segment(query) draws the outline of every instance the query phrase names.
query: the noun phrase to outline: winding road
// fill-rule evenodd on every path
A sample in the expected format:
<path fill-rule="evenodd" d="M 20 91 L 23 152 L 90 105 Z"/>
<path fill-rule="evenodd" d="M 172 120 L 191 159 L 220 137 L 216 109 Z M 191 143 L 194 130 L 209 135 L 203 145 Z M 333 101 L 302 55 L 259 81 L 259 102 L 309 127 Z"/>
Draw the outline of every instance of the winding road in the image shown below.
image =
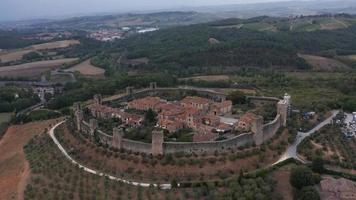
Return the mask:
<path fill-rule="evenodd" d="M 95 175 L 108 177 L 110 180 L 118 181 L 135 186 L 148 187 L 152 186 L 167 190 L 172 188 L 172 185 L 170 183 L 162 184 L 154 184 L 142 182 L 138 182 L 127 180 L 104 173 L 98 171 L 87 167 L 81 164 L 76 161 L 70 156 L 59 142 L 55 136 L 54 131 L 56 128 L 65 122 L 65 120 L 58 123 L 49 130 L 49 134 L 53 141 L 65 157 L 74 164 L 78 166 L 87 172 Z M 272 166 L 276 165 L 288 159 L 293 158 L 302 162 L 302 163 L 306 163 L 298 157 L 297 151 L 297 147 L 304 139 L 332 122 L 332 119 L 341 111 L 337 110 L 333 110 L 331 116 L 306 133 L 302 132 L 298 132 L 296 140 L 291 146 L 289 146 L 285 153 L 281 156 L 279 160 L 271 165 Z"/>
<path fill-rule="evenodd" d="M 89 173 L 101 176 L 104 176 L 110 179 L 111 180 L 122 182 L 126 184 L 129 184 L 135 186 L 148 187 L 152 186 L 161 188 L 162 189 L 170 189 L 172 188 L 171 184 L 154 184 L 142 182 L 136 182 L 109 175 L 109 174 L 104 173 L 94 170 L 82 165 L 76 161 L 70 156 L 59 142 L 55 136 L 54 131 L 57 127 L 64 123 L 66 121 L 62 121 L 60 122 L 54 126 L 49 130 L 49 134 L 53 141 L 65 157 L 74 164 L 78 166 L 84 170 L 85 171 Z"/>

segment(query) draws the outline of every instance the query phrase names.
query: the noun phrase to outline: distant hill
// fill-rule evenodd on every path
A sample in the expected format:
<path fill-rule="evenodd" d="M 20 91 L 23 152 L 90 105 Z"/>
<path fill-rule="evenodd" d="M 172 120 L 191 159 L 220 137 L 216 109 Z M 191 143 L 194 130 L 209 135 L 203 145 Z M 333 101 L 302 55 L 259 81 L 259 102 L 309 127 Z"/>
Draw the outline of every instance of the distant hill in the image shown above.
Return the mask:
<path fill-rule="evenodd" d="M 262 68 L 269 68 L 281 70 L 313 70 L 312 66 L 297 54 L 304 54 L 330 57 L 328 58 L 356 54 L 356 25 L 353 25 L 356 18 L 350 15 L 339 15 L 335 16 L 315 16 L 291 19 L 287 18 L 259 17 L 248 19 L 229 19 L 217 22 L 170 28 L 142 35 L 136 35 L 114 43 L 108 48 L 108 52 L 117 52 L 129 59 L 140 58 L 144 57 L 149 59 L 150 63 L 128 68 L 142 71 L 167 70 L 180 75 L 198 73 L 225 73 L 232 72 L 245 67 Z M 304 23 L 306 21 L 312 21 L 312 25 L 295 25 Z M 210 38 L 216 39 L 219 43 L 211 44 Z M 293 26 L 291 29 L 291 21 L 293 21 Z"/>
<path fill-rule="evenodd" d="M 116 15 L 94 16 L 76 17 L 63 20 L 59 20 L 46 23 L 39 23 L 31 25 L 34 28 L 43 28 L 43 27 L 55 29 L 61 28 L 62 29 L 74 29 L 89 30 L 101 28 L 119 28 L 127 26 L 139 26 L 143 27 L 148 26 L 152 27 L 157 26 L 162 27 L 160 28 L 175 26 L 195 24 L 208 22 L 220 19 L 223 19 L 213 14 L 209 14 L 194 12 L 188 11 L 190 12 L 162 12 L 143 14 L 120 14 Z"/>

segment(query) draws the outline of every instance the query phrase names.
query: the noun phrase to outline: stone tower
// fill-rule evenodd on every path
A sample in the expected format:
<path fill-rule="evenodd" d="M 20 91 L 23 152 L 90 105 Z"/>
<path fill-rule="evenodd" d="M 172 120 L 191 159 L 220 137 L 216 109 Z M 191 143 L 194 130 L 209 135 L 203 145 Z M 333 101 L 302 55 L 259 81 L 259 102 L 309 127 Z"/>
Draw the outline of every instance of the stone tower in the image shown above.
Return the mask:
<path fill-rule="evenodd" d="M 121 149 L 122 147 L 123 130 L 121 127 L 120 127 L 114 127 L 113 130 L 113 136 L 112 147 L 117 149 Z"/>
<path fill-rule="evenodd" d="M 93 136 L 94 136 L 95 131 L 98 127 L 98 123 L 96 119 L 90 119 L 89 123 L 90 131 L 90 135 Z"/>
<path fill-rule="evenodd" d="M 102 105 L 102 96 L 100 94 L 96 94 L 95 96 L 94 94 L 94 101 L 96 105 Z"/>
<path fill-rule="evenodd" d="M 260 145 L 264 142 L 263 127 L 263 123 L 264 121 L 262 116 L 256 116 L 256 117 L 252 122 L 251 130 L 254 135 L 253 134 L 253 138 L 254 140 L 256 145 Z"/>
<path fill-rule="evenodd" d="M 151 151 L 152 155 L 162 155 L 163 153 L 163 149 L 164 135 L 163 131 L 158 131 L 154 130 L 152 133 L 152 140 Z"/>
<path fill-rule="evenodd" d="M 290 95 L 286 94 L 284 95 L 284 99 L 279 101 L 277 104 L 277 114 L 279 114 L 281 118 L 281 122 L 283 126 L 286 126 L 287 124 L 287 119 L 289 115 L 290 111 L 290 107 L 291 99 Z"/>
<path fill-rule="evenodd" d="M 133 93 L 134 88 L 132 87 L 126 87 L 126 94 L 128 95 L 132 95 Z"/>
<path fill-rule="evenodd" d="M 78 102 L 74 104 L 74 110 L 75 122 L 77 130 L 77 131 L 81 131 L 81 122 L 82 122 L 84 118 L 83 116 L 83 112 L 81 108 L 81 106 L 79 102 Z"/>
<path fill-rule="evenodd" d="M 151 90 L 155 90 L 157 87 L 157 83 L 155 82 L 151 82 L 150 84 L 150 88 Z"/>

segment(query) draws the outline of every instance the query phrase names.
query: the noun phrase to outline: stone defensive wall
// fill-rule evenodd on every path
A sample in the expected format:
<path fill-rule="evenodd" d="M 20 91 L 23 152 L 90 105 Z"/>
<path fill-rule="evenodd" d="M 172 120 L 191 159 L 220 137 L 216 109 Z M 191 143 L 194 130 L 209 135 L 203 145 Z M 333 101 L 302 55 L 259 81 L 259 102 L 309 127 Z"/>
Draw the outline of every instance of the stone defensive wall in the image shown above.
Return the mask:
<path fill-rule="evenodd" d="M 282 125 L 281 122 L 281 117 L 278 113 L 274 120 L 268 123 L 263 125 L 263 140 L 265 141 L 271 139 L 277 132 Z"/>
<path fill-rule="evenodd" d="M 192 153 L 196 153 L 198 154 L 206 152 L 207 153 L 214 153 L 215 151 L 219 152 L 226 151 L 233 149 L 236 149 L 241 146 L 254 143 L 253 136 L 252 138 L 253 133 L 245 133 L 240 135 L 239 135 L 229 139 L 219 141 L 197 142 L 167 142 L 163 143 L 163 149 L 164 153 L 174 153 L 179 152 Z"/>
<path fill-rule="evenodd" d="M 152 143 L 146 143 L 123 138 L 124 132 L 122 128 L 113 128 L 112 136 L 100 130 L 96 119 L 92 119 L 88 122 L 84 121 L 82 108 L 79 103 L 76 103 L 74 107 L 75 115 L 75 121 L 78 132 L 85 134 L 91 138 L 99 139 L 101 143 L 110 147 L 118 149 L 122 149 L 134 152 L 144 153 L 156 155 L 166 154 L 182 152 L 199 154 L 204 153 L 210 153 L 228 151 L 245 145 L 252 144 L 260 145 L 274 136 L 278 131 L 281 126 L 286 126 L 286 122 L 290 103 L 290 96 L 286 96 L 283 100 L 271 97 L 247 97 L 252 103 L 259 104 L 274 103 L 277 107 L 277 114 L 274 120 L 266 124 L 263 124 L 263 117 L 257 117 L 252 123 L 251 132 L 242 134 L 225 140 L 218 141 L 196 142 L 164 142 L 164 136 L 163 131 L 152 131 Z M 179 91 L 183 92 L 190 91 L 194 91 L 198 95 L 209 97 L 217 101 L 225 100 L 226 96 L 225 94 L 206 89 L 184 88 L 157 88 L 155 83 L 151 83 L 150 88 L 134 91 L 132 87 L 128 87 L 125 94 L 113 99 L 112 97 L 111 101 L 126 101 L 135 98 L 143 97 L 149 95 L 154 95 L 160 92 L 175 91 Z"/>
<path fill-rule="evenodd" d="M 131 87 L 127 87 L 126 89 L 126 93 L 115 98 L 110 98 L 112 99 L 106 100 L 104 98 L 104 102 L 114 101 L 123 102 L 127 101 L 148 96 L 156 96 L 162 93 L 169 92 L 179 92 L 183 94 L 189 92 L 195 92 L 197 96 L 206 97 L 212 99 L 216 101 L 221 101 L 226 100 L 226 94 L 218 92 L 213 90 L 207 89 L 197 88 L 185 87 L 169 88 L 165 88 L 153 87 L 142 89 L 138 89 L 136 90 Z"/>
<path fill-rule="evenodd" d="M 224 140 L 219 141 L 197 142 L 162 142 L 162 154 L 178 153 L 176 152 L 193 153 L 199 154 L 206 153 L 210 153 L 227 151 L 232 149 L 236 149 L 242 146 L 254 143 L 253 137 L 253 133 L 246 133 Z M 136 141 L 128 139 L 121 138 L 121 148 L 129 151 L 143 153 L 152 153 L 153 144 Z M 101 143 L 110 147 L 115 148 L 113 136 L 109 135 L 102 131 L 97 129 L 92 133 L 97 135 Z M 83 133 L 89 136 L 91 135 L 90 127 L 89 123 L 83 121 L 82 133 Z"/>

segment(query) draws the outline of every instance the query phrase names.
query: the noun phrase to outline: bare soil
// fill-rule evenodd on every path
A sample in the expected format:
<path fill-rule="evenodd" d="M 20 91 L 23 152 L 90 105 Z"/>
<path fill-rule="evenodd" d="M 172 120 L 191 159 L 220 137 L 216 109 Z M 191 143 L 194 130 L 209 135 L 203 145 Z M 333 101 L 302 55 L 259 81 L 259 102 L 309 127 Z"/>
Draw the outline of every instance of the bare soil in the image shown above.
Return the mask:
<path fill-rule="evenodd" d="M 0 192 L 0 199 L 8 200 L 15 199 L 23 199 L 23 192 L 26 186 L 30 174 L 29 170 L 29 166 L 25 158 L 25 155 L 23 151 L 23 146 L 35 135 L 43 133 L 46 128 L 50 127 L 50 124 L 54 124 L 55 120 L 46 121 L 30 123 L 22 125 L 18 125 L 10 126 L 0 142 Z"/>
<path fill-rule="evenodd" d="M 275 187 L 275 193 L 280 195 L 282 196 L 284 200 L 293 200 L 293 187 L 289 184 L 289 180 L 291 169 L 294 166 L 292 165 L 287 165 L 282 167 L 281 167 L 273 172 L 272 174 L 272 178 L 277 181 L 277 183 Z"/>

